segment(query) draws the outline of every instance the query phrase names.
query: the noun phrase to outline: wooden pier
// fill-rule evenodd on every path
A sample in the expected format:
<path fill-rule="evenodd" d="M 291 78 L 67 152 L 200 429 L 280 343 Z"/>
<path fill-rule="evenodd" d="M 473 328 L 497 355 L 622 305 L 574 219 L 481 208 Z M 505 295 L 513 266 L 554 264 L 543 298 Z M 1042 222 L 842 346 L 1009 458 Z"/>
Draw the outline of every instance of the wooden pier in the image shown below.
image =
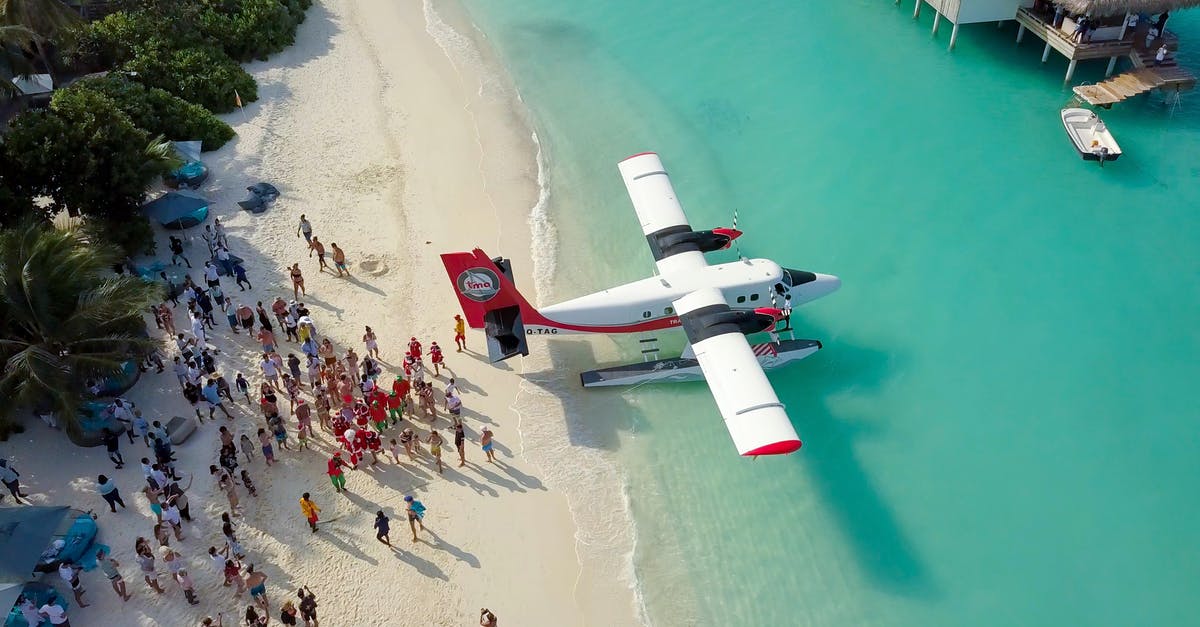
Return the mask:
<path fill-rule="evenodd" d="M 1176 57 L 1177 50 L 1170 52 L 1162 62 L 1155 64 L 1155 51 L 1142 49 L 1135 46 L 1128 55 L 1134 69 L 1094 85 L 1073 86 L 1073 91 L 1077 96 L 1091 105 L 1107 107 L 1131 97 L 1158 89 L 1165 92 L 1180 92 L 1193 89 L 1197 81 L 1196 77 L 1188 70 L 1179 66 Z M 1168 41 L 1169 49 L 1172 42 Z"/>

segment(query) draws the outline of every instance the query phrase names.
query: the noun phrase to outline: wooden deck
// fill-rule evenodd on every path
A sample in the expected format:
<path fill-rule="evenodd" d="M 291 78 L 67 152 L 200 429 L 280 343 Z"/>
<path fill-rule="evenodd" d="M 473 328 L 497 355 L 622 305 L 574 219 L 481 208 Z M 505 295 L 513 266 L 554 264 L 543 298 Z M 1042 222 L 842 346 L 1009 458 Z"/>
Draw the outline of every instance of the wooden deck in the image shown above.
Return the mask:
<path fill-rule="evenodd" d="M 1070 61 L 1126 56 L 1133 48 L 1133 38 L 1128 36 L 1121 40 L 1090 42 L 1077 42 L 1068 34 L 1061 31 L 1027 8 L 1020 7 L 1015 18 L 1022 27 L 1044 41 L 1052 48 L 1062 54 Z"/>
<path fill-rule="evenodd" d="M 1179 66 L 1174 53 L 1169 54 L 1163 62 L 1156 65 L 1154 61 L 1155 53 L 1148 50 L 1136 49 L 1130 52 L 1129 57 L 1134 69 L 1097 84 L 1072 87 L 1073 91 L 1078 97 L 1092 105 L 1107 107 L 1136 95 L 1149 92 L 1156 89 L 1177 92 L 1194 89 L 1197 79 L 1191 72 Z"/>

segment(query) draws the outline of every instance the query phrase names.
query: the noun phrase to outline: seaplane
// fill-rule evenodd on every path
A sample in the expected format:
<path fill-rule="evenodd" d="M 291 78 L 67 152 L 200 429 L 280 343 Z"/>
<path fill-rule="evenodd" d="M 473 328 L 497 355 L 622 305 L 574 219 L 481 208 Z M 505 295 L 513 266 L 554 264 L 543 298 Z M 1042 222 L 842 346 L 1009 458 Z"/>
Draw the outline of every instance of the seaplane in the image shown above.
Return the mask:
<path fill-rule="evenodd" d="M 837 276 L 785 268 L 768 259 L 746 259 L 709 266 L 703 254 L 729 248 L 742 233 L 735 226 L 696 231 L 690 226 L 659 155 L 642 152 L 622 160 L 618 166 L 653 257 L 658 275 L 537 309 L 516 288 L 509 259 L 489 257 L 482 249 L 440 255 L 470 328 L 485 330 L 490 360 L 494 363 L 518 355 L 529 355 L 527 337 L 581 334 L 648 334 L 681 327 L 688 341 L 682 356 L 584 372 L 580 378 L 586 387 L 657 382 L 705 379 L 740 456 L 789 454 L 803 446 L 764 370 L 808 357 L 822 347 L 817 340 L 780 339 L 779 330 L 790 330 L 790 310 L 839 290 L 841 283 Z M 771 341 L 751 346 L 746 336 L 767 332 Z"/>

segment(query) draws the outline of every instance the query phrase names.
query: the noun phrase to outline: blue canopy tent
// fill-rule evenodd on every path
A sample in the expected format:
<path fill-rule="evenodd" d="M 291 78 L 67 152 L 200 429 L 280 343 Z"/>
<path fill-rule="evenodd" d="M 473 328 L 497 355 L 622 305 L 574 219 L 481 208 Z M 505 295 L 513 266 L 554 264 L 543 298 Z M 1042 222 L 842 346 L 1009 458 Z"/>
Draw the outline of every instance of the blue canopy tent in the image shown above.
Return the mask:
<path fill-rule="evenodd" d="M 171 172 L 164 180 L 167 185 L 173 188 L 183 187 L 193 189 L 197 189 L 208 176 L 208 169 L 200 158 L 202 142 L 198 141 L 190 141 L 180 142 L 171 142 L 183 165 Z"/>
<path fill-rule="evenodd" d="M 0 606 L 10 611 L 40 562 L 41 555 L 71 511 L 68 507 L 25 506 L 21 507 L 0 508 Z M 10 613 L 6 624 L 15 619 Z M 18 621 L 20 614 L 14 612 Z"/>
<path fill-rule="evenodd" d="M 165 228 L 178 229 L 189 228 L 203 223 L 208 217 L 209 202 L 203 195 L 188 191 L 174 191 L 144 205 L 143 209 L 149 218 L 155 220 Z"/>

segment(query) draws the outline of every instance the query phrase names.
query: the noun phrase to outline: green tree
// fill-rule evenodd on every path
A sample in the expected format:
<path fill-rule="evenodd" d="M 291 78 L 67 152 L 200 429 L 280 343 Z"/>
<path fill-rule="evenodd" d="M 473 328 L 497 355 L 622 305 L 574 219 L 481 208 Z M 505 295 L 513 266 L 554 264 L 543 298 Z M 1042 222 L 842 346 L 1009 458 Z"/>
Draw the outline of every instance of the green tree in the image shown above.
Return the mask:
<path fill-rule="evenodd" d="M 7 43 L 31 54 L 41 61 L 46 73 L 56 76 L 56 45 L 65 42 L 83 20 L 60 0 L 0 0 L 0 49 Z M 12 68 L 16 56 L 6 53 L 5 59 L 10 67 L 20 74 L 31 73 L 32 68 L 19 63 L 17 68 Z"/>
<path fill-rule="evenodd" d="M 111 265 L 122 256 L 114 247 L 90 241 L 78 229 L 59 230 L 44 224 L 28 224 L 0 232 L 0 394 L 0 420 L 10 421 L 16 408 L 47 405 L 55 410 L 69 433 L 78 434 L 77 409 L 84 398 L 87 382 L 118 374 L 124 361 L 141 358 L 157 348 L 157 342 L 146 337 L 143 311 L 159 297 L 160 290 L 155 284 L 112 272 Z"/>
<path fill-rule="evenodd" d="M 172 141 L 201 140 L 204 150 L 214 150 L 220 147 L 235 135 L 232 128 L 203 107 L 183 100 L 161 89 L 145 86 L 121 74 L 109 74 L 104 77 L 79 81 L 68 89 L 83 89 L 96 91 L 112 99 L 136 126 L 153 135 L 160 135 Z"/>
<path fill-rule="evenodd" d="M 123 70 L 136 75 L 138 82 L 148 86 L 160 88 L 185 100 L 202 106 L 215 113 L 226 113 L 235 110 L 237 96 L 245 103 L 257 100 L 257 85 L 253 78 L 237 63 L 218 49 L 210 47 L 192 47 L 175 50 L 145 48 L 140 49 L 135 58 L 123 66 Z"/>
<path fill-rule="evenodd" d="M 56 93 L 48 110 L 26 112 L 13 120 L 4 143 L 6 174 L 23 198 L 44 196 L 51 199 L 44 209 L 49 216 L 66 209 L 71 215 L 81 215 L 107 222 L 135 225 L 146 220 L 140 211 L 148 186 L 159 176 L 169 171 L 173 163 L 168 158 L 170 151 L 136 127 L 111 99 L 95 91 L 66 89 Z M 120 242 L 127 252 L 140 253 L 153 245 L 153 239 Z"/>

